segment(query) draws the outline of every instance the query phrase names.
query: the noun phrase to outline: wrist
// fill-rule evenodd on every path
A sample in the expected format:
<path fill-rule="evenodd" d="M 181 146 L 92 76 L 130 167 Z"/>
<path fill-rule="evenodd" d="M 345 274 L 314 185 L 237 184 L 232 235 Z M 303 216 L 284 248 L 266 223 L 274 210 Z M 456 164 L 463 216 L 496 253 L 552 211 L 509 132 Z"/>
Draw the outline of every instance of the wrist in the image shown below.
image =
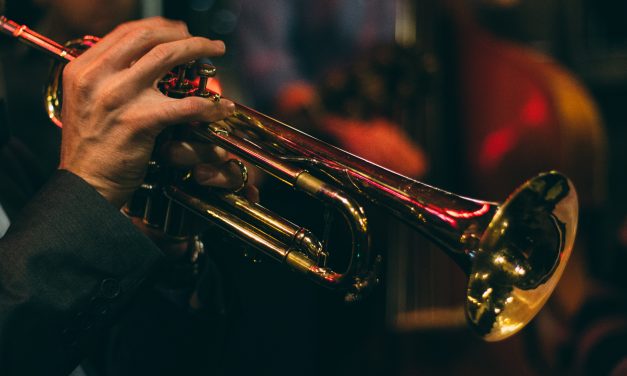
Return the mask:
<path fill-rule="evenodd" d="M 117 209 L 121 209 L 126 202 L 131 192 L 125 192 L 118 188 L 113 187 L 110 183 L 105 182 L 106 179 L 97 178 L 92 175 L 79 170 L 74 169 L 61 166 L 60 169 L 65 170 L 79 177 L 89 185 L 105 199 Z"/>

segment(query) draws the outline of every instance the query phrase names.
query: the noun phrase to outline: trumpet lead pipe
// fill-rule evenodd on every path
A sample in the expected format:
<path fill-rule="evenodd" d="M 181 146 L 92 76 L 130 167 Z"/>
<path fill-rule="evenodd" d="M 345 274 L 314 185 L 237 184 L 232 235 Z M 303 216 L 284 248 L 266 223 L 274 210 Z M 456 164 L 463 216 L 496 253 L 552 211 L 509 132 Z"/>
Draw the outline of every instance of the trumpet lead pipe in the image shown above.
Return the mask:
<path fill-rule="evenodd" d="M 0 31 L 6 34 L 16 38 L 20 41 L 46 53 L 50 54 L 57 59 L 66 62 L 72 61 L 75 57 L 71 50 L 66 48 L 58 43 L 32 30 L 25 26 L 8 19 L 4 16 L 0 16 Z"/>

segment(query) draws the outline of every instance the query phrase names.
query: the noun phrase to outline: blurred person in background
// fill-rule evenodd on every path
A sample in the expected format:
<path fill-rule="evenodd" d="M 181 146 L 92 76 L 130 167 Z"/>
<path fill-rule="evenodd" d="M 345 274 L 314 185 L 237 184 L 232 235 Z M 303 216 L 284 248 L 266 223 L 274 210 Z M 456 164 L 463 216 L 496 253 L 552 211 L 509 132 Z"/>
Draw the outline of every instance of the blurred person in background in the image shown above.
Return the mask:
<path fill-rule="evenodd" d="M 340 147 L 359 156 L 410 177 L 419 178 L 426 174 L 427 162 L 423 151 L 394 120 L 378 114 L 365 118 L 349 110 L 345 113 L 332 112 L 325 108 L 320 93 L 322 80 L 333 69 L 337 69 L 342 82 L 347 69 L 359 69 L 355 63 L 356 56 L 373 57 L 372 50 L 376 47 L 390 44 L 394 41 L 395 31 L 396 3 L 392 1 L 294 1 L 282 0 L 262 3 L 250 0 L 237 0 L 241 11 L 237 29 L 238 64 L 247 83 L 246 87 L 256 106 L 306 131 L 321 135 Z M 373 74 L 370 81 L 359 80 L 352 96 L 372 96 L 373 103 L 387 95 L 385 85 L 377 82 Z"/>

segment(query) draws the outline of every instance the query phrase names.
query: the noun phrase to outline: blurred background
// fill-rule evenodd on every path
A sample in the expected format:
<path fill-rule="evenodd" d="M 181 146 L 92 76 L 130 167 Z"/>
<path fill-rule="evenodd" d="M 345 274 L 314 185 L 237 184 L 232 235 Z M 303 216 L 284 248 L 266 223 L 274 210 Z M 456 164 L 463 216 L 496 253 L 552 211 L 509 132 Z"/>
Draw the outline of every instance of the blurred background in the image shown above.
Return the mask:
<path fill-rule="evenodd" d="M 347 307 L 341 298 L 238 246 L 221 233 L 212 233 L 212 255 L 220 271 L 228 317 L 219 330 L 222 345 L 206 354 L 215 374 L 303 375 L 578 374 L 607 374 L 625 364 L 627 349 L 626 277 L 623 270 L 627 256 L 627 3 L 608 0 L 345 0 L 314 1 L 196 0 L 114 0 L 106 1 L 42 0 L 7 0 L 7 16 L 61 42 L 87 34 L 103 35 L 124 20 L 157 15 L 186 21 L 193 34 L 226 41 L 227 55 L 213 60 L 225 96 L 285 121 L 316 136 L 391 169 L 462 195 L 501 202 L 522 182 L 540 172 L 556 169 L 571 177 L 578 191 L 582 206 L 576 250 L 553 298 L 534 322 L 515 337 L 499 343 L 485 343 L 465 327 L 462 303 L 466 284 L 464 274 L 437 248 L 396 220 L 371 207 L 375 248 L 383 257 L 383 281 L 370 298 Z M 12 132 L 35 151 L 45 175 L 57 168 L 60 131 L 48 122 L 42 103 L 49 62 L 37 52 L 3 39 L 1 43 L 9 101 L 8 106 Z M 259 179 L 262 203 L 309 227 L 320 228 L 324 222 L 323 209 L 267 179 Z"/>

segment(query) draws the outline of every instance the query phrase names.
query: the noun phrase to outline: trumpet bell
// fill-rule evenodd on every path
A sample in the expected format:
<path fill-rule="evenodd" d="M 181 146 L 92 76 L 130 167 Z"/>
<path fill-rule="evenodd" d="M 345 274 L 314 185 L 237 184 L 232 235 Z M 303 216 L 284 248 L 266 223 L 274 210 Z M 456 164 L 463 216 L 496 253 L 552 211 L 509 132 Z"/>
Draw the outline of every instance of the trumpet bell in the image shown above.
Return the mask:
<path fill-rule="evenodd" d="M 483 234 L 476 254 L 472 255 L 466 299 L 466 316 L 471 327 L 487 341 L 497 341 L 510 336 L 520 330 L 537 314 L 554 289 L 562 274 L 573 247 L 578 216 L 577 194 L 570 181 L 561 174 L 547 172 L 528 181 L 520 187 L 501 205 Z"/>
<path fill-rule="evenodd" d="M 578 207 L 575 189 L 567 178 L 556 172 L 542 174 L 524 183 L 502 205 L 462 197 L 405 177 L 320 141 L 298 130 L 237 103 L 235 114 L 219 122 L 191 128 L 195 139 L 211 142 L 247 160 L 276 178 L 341 213 L 353 240 L 348 265 L 343 272 L 337 272 L 326 264 L 328 254 L 323 243 L 307 230 L 244 198 L 229 194 L 221 194 L 213 198 L 196 196 L 186 191 L 184 182 L 163 181 L 157 172 L 153 183 L 146 184 L 144 220 L 152 224 L 152 199 L 168 199 L 163 223 L 154 225 L 164 230 L 179 227 L 170 225 L 181 207 L 217 224 L 262 252 L 322 285 L 345 292 L 347 301 L 356 300 L 378 282 L 377 271 L 380 259 L 371 252 L 367 216 L 357 197 L 384 208 L 436 243 L 466 271 L 469 277 L 466 298 L 466 314 L 469 324 L 480 336 L 489 341 L 501 340 L 522 329 L 538 312 L 551 294 L 563 272 L 572 249 L 577 225 Z M 60 80 L 63 65 L 97 42 L 97 38 L 87 37 L 64 47 L 0 15 L 0 30 L 48 53 L 59 60 L 47 89 L 46 103 L 51 119 L 60 126 L 61 92 Z M 195 86 L 185 78 L 188 67 L 184 66 L 160 81 L 159 89 L 165 94 L 178 98 L 193 95 L 219 101 L 219 95 L 206 89 L 207 80 L 215 71 L 206 67 L 198 70 L 199 84 Z M 154 160 L 154 171 L 160 171 L 158 163 Z"/>

